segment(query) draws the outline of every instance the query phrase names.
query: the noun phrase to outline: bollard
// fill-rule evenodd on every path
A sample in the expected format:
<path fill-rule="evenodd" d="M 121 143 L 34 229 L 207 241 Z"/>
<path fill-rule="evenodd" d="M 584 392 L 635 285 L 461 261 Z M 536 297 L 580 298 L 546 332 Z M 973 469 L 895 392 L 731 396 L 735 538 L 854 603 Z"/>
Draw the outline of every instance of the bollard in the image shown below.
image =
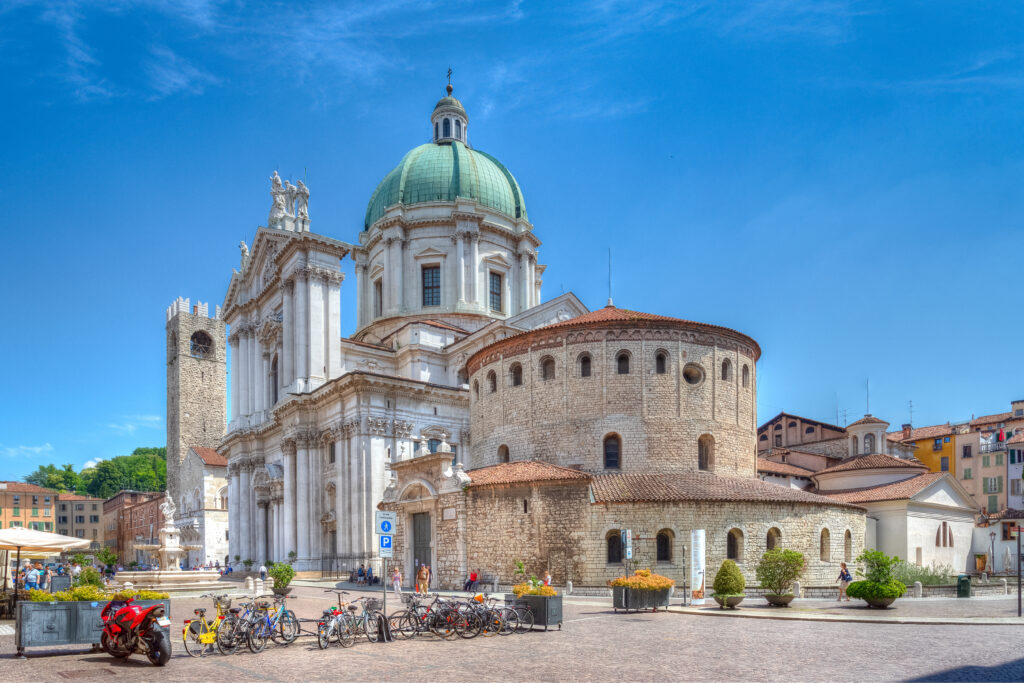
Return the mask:
<path fill-rule="evenodd" d="M 256 579 L 254 583 L 255 587 L 254 589 L 256 594 L 260 595 L 264 594 L 265 586 L 263 579 Z"/>
<path fill-rule="evenodd" d="M 987 572 L 982 572 L 980 579 L 981 584 L 982 583 L 988 583 L 988 577 Z"/>
<path fill-rule="evenodd" d="M 251 593 L 254 589 L 254 583 L 253 578 L 250 576 L 246 578 L 246 588 L 247 592 Z"/>
<path fill-rule="evenodd" d="M 923 587 L 921 581 L 915 581 L 913 585 L 913 594 L 915 598 L 919 598 L 923 597 Z"/>
<path fill-rule="evenodd" d="M 125 582 L 124 585 L 124 590 L 131 592 L 134 588 L 133 583 L 131 582 Z"/>
<path fill-rule="evenodd" d="M 1009 594 L 1009 590 L 1007 581 L 1005 578 L 1001 578 L 1000 582 L 1002 586 L 1002 591 L 1004 595 L 1008 595 Z"/>
<path fill-rule="evenodd" d="M 573 588 L 573 584 L 571 580 L 567 580 L 565 592 L 567 596 L 568 595 L 572 593 Z"/>
<path fill-rule="evenodd" d="M 492 584 L 492 592 L 497 593 L 499 585 L 497 576 L 495 576 L 495 577 Z"/>
<path fill-rule="evenodd" d="M 801 586 L 799 581 L 794 581 L 792 584 L 792 591 L 795 597 L 798 598 L 803 597 L 801 594 Z"/>

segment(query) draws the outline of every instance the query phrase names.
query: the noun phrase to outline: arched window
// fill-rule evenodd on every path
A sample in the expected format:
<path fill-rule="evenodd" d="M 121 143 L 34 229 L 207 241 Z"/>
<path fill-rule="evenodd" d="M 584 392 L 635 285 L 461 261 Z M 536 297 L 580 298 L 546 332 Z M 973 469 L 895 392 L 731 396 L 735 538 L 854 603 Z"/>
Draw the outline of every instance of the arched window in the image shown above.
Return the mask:
<path fill-rule="evenodd" d="M 520 386 L 523 382 L 522 366 L 518 363 L 514 363 L 510 369 L 510 378 L 512 386 Z"/>
<path fill-rule="evenodd" d="M 434 132 L 435 136 L 435 142 L 439 137 L 439 129 L 438 122 L 435 122 L 434 126 L 435 130 Z"/>
<path fill-rule="evenodd" d="M 661 562 L 672 562 L 672 535 L 670 531 L 666 530 L 661 530 L 656 536 L 656 561 Z"/>
<path fill-rule="evenodd" d="M 742 386 L 745 388 L 749 387 L 749 366 L 745 363 L 742 368 Z"/>
<path fill-rule="evenodd" d="M 270 377 L 271 381 L 271 396 L 272 398 L 271 405 L 276 405 L 279 397 L 278 358 L 276 353 L 272 360 L 271 365 Z"/>
<path fill-rule="evenodd" d="M 731 360 L 727 358 L 723 360 L 721 367 L 721 378 L 723 381 L 727 381 L 731 379 Z"/>
<path fill-rule="evenodd" d="M 479 396 L 479 384 L 478 380 L 474 380 L 473 385 L 473 389 L 475 397 L 478 398 Z"/>
<path fill-rule="evenodd" d="M 501 445 L 498 449 L 498 459 L 499 463 L 506 463 L 510 462 L 510 455 L 509 448 L 505 445 Z"/>
<path fill-rule="evenodd" d="M 497 391 L 497 386 L 496 375 L 494 371 L 490 371 L 487 376 L 488 386 L 490 393 L 493 393 Z"/>
<path fill-rule="evenodd" d="M 606 540 L 606 555 L 607 563 L 612 564 L 617 564 L 622 562 L 622 552 L 620 532 L 617 530 L 608 533 Z"/>
<path fill-rule="evenodd" d="M 787 426 L 790 428 L 795 428 L 797 425 L 796 421 L 790 421 Z"/>
<path fill-rule="evenodd" d="M 555 361 L 550 357 L 546 357 L 541 362 L 541 374 L 542 380 L 550 380 L 555 378 Z"/>
<path fill-rule="evenodd" d="M 858 443 L 858 438 L 855 434 L 852 438 L 852 443 L 853 451 L 854 455 L 859 454 Z"/>
<path fill-rule="evenodd" d="M 606 436 L 603 443 L 604 465 L 605 469 L 621 469 L 621 464 L 620 456 L 621 448 L 621 440 L 619 436 L 615 434 L 611 434 Z"/>
<path fill-rule="evenodd" d="M 852 535 L 850 530 L 846 530 L 844 536 L 844 562 L 851 562 L 853 554 L 852 545 Z"/>
<path fill-rule="evenodd" d="M 830 562 L 830 531 L 825 527 L 820 534 L 820 560 L 823 562 Z"/>
<path fill-rule="evenodd" d="M 812 426 L 807 426 L 805 429 L 805 434 L 813 434 L 815 430 L 816 429 Z"/>
<path fill-rule="evenodd" d="M 630 364 L 629 354 L 623 351 L 618 354 L 616 359 L 617 365 L 617 374 L 624 375 L 629 374 L 630 370 L 629 366 Z"/>
<path fill-rule="evenodd" d="M 874 434 L 865 434 L 863 439 L 864 451 L 865 454 L 870 454 L 875 452 L 875 438 Z"/>
<path fill-rule="evenodd" d="M 205 331 L 197 331 L 191 336 L 190 343 L 190 355 L 197 358 L 207 358 L 212 356 L 213 348 L 213 343 L 211 338 Z"/>
<path fill-rule="evenodd" d="M 580 377 L 591 377 L 591 357 L 588 355 L 582 355 L 579 361 L 580 371 Z"/>
<path fill-rule="evenodd" d="M 451 138 L 451 120 L 446 117 L 443 121 L 443 138 Z"/>
<path fill-rule="evenodd" d="M 698 441 L 698 469 L 708 471 L 714 470 L 714 438 L 708 434 L 703 434 Z"/>
<path fill-rule="evenodd" d="M 765 434 L 761 434 L 759 438 L 759 441 L 764 441 L 764 442 L 768 441 L 768 436 Z"/>
<path fill-rule="evenodd" d="M 777 430 L 782 430 L 783 428 L 781 423 L 776 423 L 773 428 L 774 430 L 779 431 Z"/>
<path fill-rule="evenodd" d="M 743 532 L 737 528 L 733 528 L 728 532 L 727 543 L 727 558 L 739 562 L 743 562 L 744 540 Z"/>
<path fill-rule="evenodd" d="M 952 528 L 948 526 L 947 527 L 948 543 L 948 547 L 953 547 L 954 545 Z M 945 521 L 944 524 L 946 524 Z"/>
<path fill-rule="evenodd" d="M 461 122 L 458 118 L 455 121 L 455 138 L 461 140 L 462 138 L 462 131 Z"/>
<path fill-rule="evenodd" d="M 777 528 L 773 527 L 767 531 L 766 546 L 766 550 L 772 550 L 778 548 L 781 541 L 781 531 Z"/>
<path fill-rule="evenodd" d="M 667 370 L 667 354 L 663 352 L 657 352 L 655 359 L 656 360 L 655 367 L 656 374 L 666 374 Z"/>

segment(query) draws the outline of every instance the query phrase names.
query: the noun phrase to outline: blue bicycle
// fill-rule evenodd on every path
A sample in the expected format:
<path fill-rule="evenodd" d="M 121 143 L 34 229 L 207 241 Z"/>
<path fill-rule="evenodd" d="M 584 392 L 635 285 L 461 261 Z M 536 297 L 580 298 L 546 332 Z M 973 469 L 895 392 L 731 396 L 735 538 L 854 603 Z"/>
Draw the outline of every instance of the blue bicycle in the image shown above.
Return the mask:
<path fill-rule="evenodd" d="M 265 648 L 268 638 L 276 643 L 286 645 L 292 643 L 299 635 L 299 621 L 291 610 L 285 609 L 284 603 L 287 596 L 276 596 L 272 604 L 266 601 L 257 601 L 253 622 L 247 633 L 247 643 L 250 650 L 254 653 L 259 653 Z"/>

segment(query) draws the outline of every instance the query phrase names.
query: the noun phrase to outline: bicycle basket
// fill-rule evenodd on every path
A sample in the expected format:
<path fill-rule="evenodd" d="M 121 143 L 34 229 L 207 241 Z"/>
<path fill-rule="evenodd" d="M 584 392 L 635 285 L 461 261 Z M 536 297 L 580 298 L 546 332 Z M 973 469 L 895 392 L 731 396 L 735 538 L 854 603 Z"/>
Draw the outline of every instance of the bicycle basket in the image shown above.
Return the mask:
<path fill-rule="evenodd" d="M 215 601 L 218 608 L 225 611 L 230 609 L 232 604 L 231 598 L 226 596 L 221 596 Z"/>
<path fill-rule="evenodd" d="M 256 607 L 259 609 L 263 609 L 265 610 L 270 608 L 272 604 L 268 601 L 260 601 L 256 603 Z"/>
<path fill-rule="evenodd" d="M 410 605 L 414 603 L 415 599 L 414 595 L 410 593 L 402 593 L 401 598 L 402 602 L 406 605 Z"/>
<path fill-rule="evenodd" d="M 379 599 L 372 598 L 365 601 L 365 611 L 377 611 L 381 609 L 382 603 L 383 602 Z"/>

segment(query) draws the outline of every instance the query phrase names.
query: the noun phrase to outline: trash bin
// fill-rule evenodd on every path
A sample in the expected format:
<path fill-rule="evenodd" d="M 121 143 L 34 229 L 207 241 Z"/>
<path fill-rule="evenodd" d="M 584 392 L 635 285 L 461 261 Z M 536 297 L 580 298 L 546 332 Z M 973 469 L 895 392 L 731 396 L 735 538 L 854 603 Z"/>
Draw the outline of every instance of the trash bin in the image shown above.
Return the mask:
<path fill-rule="evenodd" d="M 957 598 L 967 598 L 971 597 L 971 581 L 969 576 L 964 574 L 958 575 L 957 584 Z"/>

